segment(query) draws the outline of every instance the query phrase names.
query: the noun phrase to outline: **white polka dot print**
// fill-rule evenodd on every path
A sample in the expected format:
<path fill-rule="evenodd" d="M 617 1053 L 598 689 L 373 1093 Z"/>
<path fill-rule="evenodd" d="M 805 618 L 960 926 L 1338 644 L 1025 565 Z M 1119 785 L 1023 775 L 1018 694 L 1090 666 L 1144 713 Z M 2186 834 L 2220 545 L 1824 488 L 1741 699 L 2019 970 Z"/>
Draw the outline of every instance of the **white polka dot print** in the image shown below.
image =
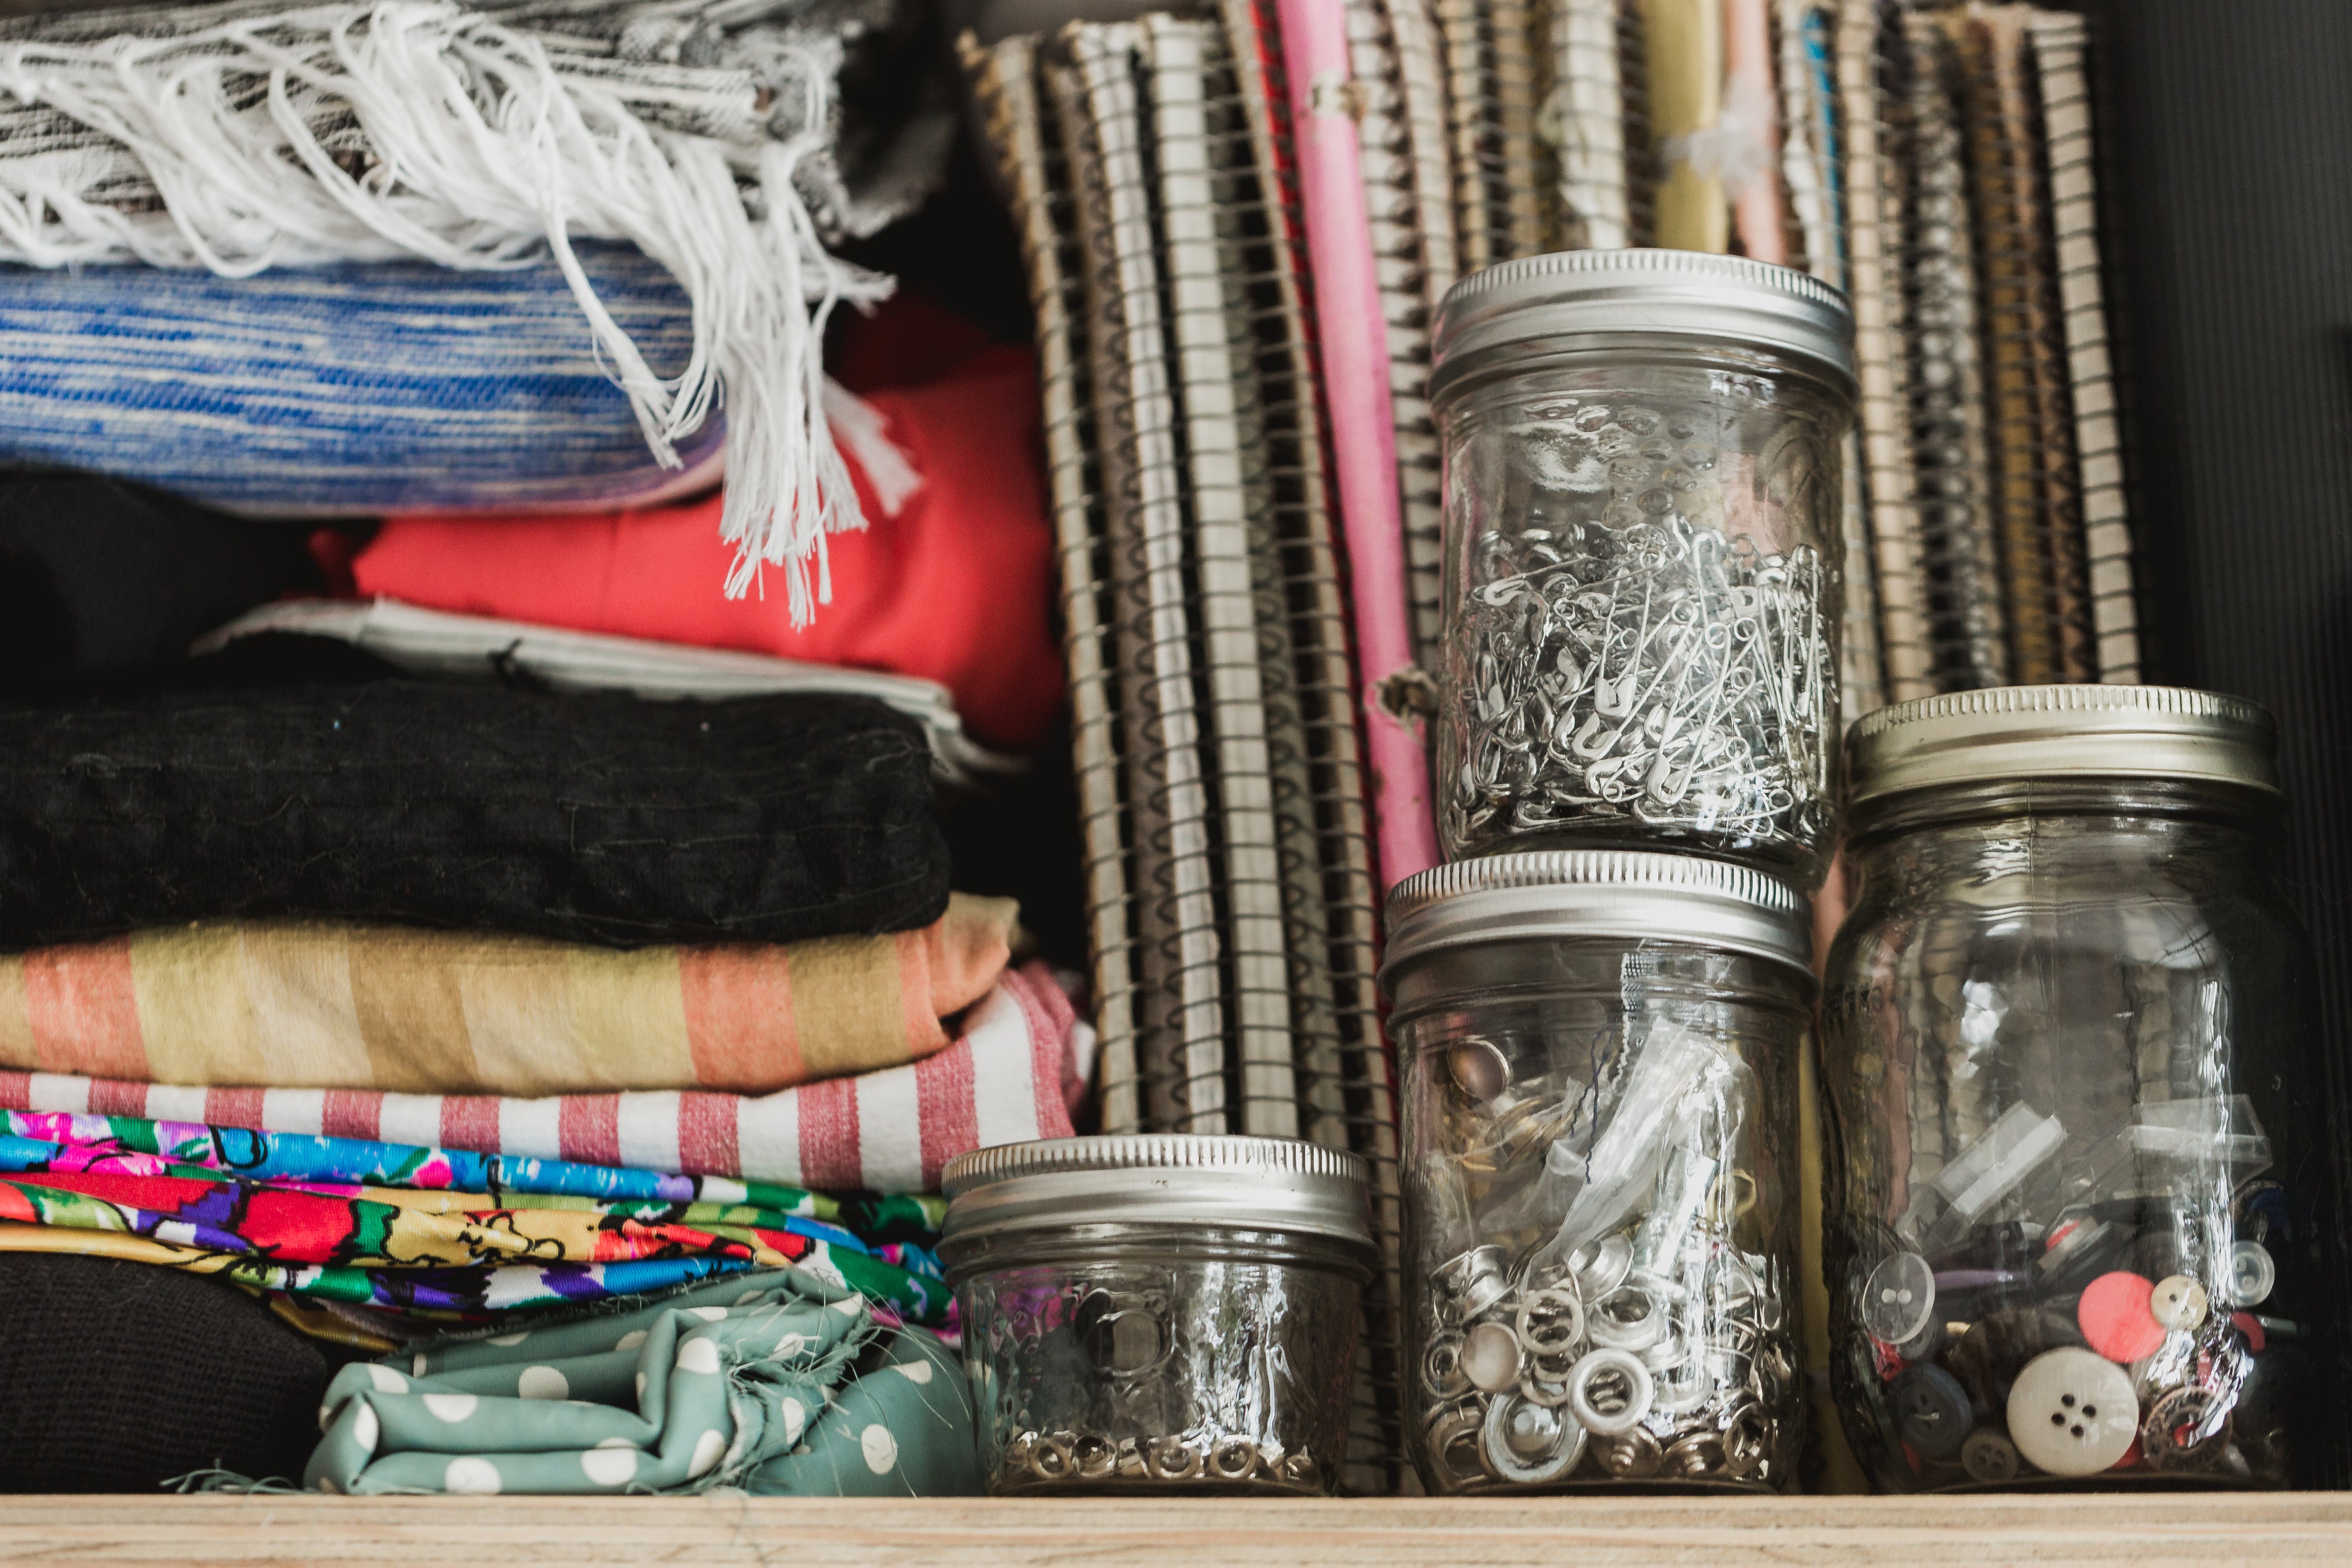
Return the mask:
<path fill-rule="evenodd" d="M 562 1371 L 552 1366 L 536 1365 L 524 1369 L 519 1376 L 518 1391 L 520 1397 L 529 1400 L 565 1400 L 570 1393 L 568 1380 Z"/>
<path fill-rule="evenodd" d="M 389 1393 L 406 1393 L 410 1387 L 407 1380 L 394 1369 L 376 1364 L 369 1364 L 367 1368 L 372 1385 L 376 1391 Z"/>
<path fill-rule="evenodd" d="M 444 1487 L 448 1493 L 463 1495 L 492 1495 L 501 1491 L 501 1479 L 494 1464 L 484 1458 L 470 1456 L 452 1458 L 444 1472 Z"/>
<path fill-rule="evenodd" d="M 617 1342 L 614 1349 L 619 1352 L 627 1352 L 635 1350 L 643 1346 L 647 1337 L 646 1331 L 637 1330 L 625 1334 Z"/>
<path fill-rule="evenodd" d="M 720 1369 L 720 1360 L 718 1346 L 708 1338 L 695 1337 L 685 1341 L 678 1348 L 675 1364 L 678 1371 L 715 1375 Z"/>
<path fill-rule="evenodd" d="M 381 1436 L 380 1420 L 371 1406 L 362 1403 L 359 1407 L 352 1427 L 352 1439 L 363 1452 L 371 1455 L 374 1453 Z"/>
<path fill-rule="evenodd" d="M 725 1455 L 727 1445 L 725 1437 L 716 1430 L 706 1430 L 697 1440 L 689 1463 L 688 1473 L 690 1479 L 701 1477 L 715 1468 Z"/>
<path fill-rule="evenodd" d="M 622 1486 L 635 1479 L 638 1460 L 637 1452 L 631 1447 L 593 1449 L 581 1454 L 582 1469 L 592 1482 L 604 1486 Z"/>
<path fill-rule="evenodd" d="M 458 1423 L 470 1418 L 479 1405 L 478 1397 L 471 1394 L 429 1394 L 423 1396 L 423 1402 L 428 1413 L 445 1423 Z"/>
<path fill-rule="evenodd" d="M 879 1424 L 866 1426 L 860 1435 L 860 1447 L 868 1469 L 877 1475 L 887 1474 L 897 1465 L 898 1450 L 895 1438 L 887 1427 Z"/>
<path fill-rule="evenodd" d="M 806 1422 L 806 1409 L 797 1399 L 788 1396 L 782 1400 L 780 1408 L 787 1444 L 797 1444 L 803 1432 Z"/>
<path fill-rule="evenodd" d="M 919 1385 L 927 1385 L 932 1382 L 934 1367 L 926 1360 L 896 1364 L 889 1368 Z"/>

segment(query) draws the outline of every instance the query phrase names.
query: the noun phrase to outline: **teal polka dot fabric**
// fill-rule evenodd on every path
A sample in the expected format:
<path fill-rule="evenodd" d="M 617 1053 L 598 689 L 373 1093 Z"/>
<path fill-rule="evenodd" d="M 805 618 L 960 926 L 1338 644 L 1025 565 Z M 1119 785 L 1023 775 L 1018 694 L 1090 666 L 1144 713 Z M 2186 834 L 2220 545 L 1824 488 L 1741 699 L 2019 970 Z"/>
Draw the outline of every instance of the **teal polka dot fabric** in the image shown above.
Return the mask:
<path fill-rule="evenodd" d="M 345 1366 L 331 1382 L 320 1414 L 324 1436 L 305 1470 L 305 1486 L 328 1492 L 572 1495 L 691 1492 L 726 1485 L 757 1494 L 818 1496 L 979 1496 L 970 1393 L 958 1359 L 927 1331 L 877 1322 L 865 1298 L 794 1270 L 738 1275 L 689 1288 L 637 1309 L 495 1335 L 438 1342 L 377 1362 Z"/>

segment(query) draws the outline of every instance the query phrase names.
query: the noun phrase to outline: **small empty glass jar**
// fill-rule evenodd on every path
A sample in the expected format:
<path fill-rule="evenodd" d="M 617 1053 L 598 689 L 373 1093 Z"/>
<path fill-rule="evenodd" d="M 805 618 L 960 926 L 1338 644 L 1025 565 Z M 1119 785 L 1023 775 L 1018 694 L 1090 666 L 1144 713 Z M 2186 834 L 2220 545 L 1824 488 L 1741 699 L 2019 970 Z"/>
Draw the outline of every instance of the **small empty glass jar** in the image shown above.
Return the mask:
<path fill-rule="evenodd" d="M 1369 1168 L 1360 1156 L 1294 1140 L 1151 1134 L 1054 1140 L 982 1149 L 950 1161 L 942 1180 L 949 1201 L 940 1249 L 959 1298 L 981 1466 L 992 1493 L 1224 1490 L 1324 1495 L 1339 1490 L 1363 1291 L 1375 1257 L 1369 1219 Z"/>
<path fill-rule="evenodd" d="M 1849 1437 L 1879 1488 L 1898 1492 L 1988 1487 L 2283 1486 L 2292 1475 L 2298 1401 L 2334 1353 L 2327 1348 L 2315 1210 L 2321 1161 L 2304 1111 L 2314 1076 L 2305 944 L 2270 874 L 2270 824 L 2278 817 L 2271 720 L 2251 703 L 2192 691 L 2126 686 L 2048 686 L 1980 690 L 1882 708 L 1853 728 L 1848 852 L 1858 886 L 1829 961 L 1822 1014 L 1825 1089 L 1832 1115 L 1824 1185 L 1833 1383 Z"/>
<path fill-rule="evenodd" d="M 1494 267 L 1460 281 L 1444 298 L 1434 331 L 1432 397 L 1444 459 L 1444 630 L 1438 738 L 1442 835 L 1448 856 L 1572 843 L 1675 844 L 1748 862 L 1818 887 L 1833 837 L 1839 710 L 1841 438 L 1854 406 L 1851 317 L 1842 294 L 1802 273 L 1735 257 L 1634 249 L 1538 256 Z"/>
<path fill-rule="evenodd" d="M 1543 852 L 1463 861 L 1413 876 L 1391 894 L 1386 982 L 1406 1100 L 1407 1449 L 1428 1490 L 1440 1493 L 1639 1487 L 1776 1491 L 1791 1486 L 1801 1438 L 1795 1228 L 1796 1063 L 1813 998 L 1806 902 L 1790 887 L 1747 868 L 1693 857 L 1604 852 Z"/>

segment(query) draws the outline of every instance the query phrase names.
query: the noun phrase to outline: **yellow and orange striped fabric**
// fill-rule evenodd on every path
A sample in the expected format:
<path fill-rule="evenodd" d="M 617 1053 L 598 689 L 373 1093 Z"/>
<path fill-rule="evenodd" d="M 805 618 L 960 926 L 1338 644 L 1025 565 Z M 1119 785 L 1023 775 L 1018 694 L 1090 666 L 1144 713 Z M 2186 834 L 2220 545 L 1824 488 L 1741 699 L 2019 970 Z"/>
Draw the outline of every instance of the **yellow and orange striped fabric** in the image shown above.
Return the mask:
<path fill-rule="evenodd" d="M 0 957 L 0 1068 L 187 1085 L 363 1090 L 438 1094 L 551 1095 L 612 1090 L 698 1090 L 760 1095 L 807 1082 L 901 1065 L 948 1045 L 943 1021 L 986 995 L 1008 965 L 1018 912 L 1013 901 L 956 894 L 940 922 L 914 932 L 790 943 L 615 950 L 510 936 L 322 922 L 207 922 Z"/>

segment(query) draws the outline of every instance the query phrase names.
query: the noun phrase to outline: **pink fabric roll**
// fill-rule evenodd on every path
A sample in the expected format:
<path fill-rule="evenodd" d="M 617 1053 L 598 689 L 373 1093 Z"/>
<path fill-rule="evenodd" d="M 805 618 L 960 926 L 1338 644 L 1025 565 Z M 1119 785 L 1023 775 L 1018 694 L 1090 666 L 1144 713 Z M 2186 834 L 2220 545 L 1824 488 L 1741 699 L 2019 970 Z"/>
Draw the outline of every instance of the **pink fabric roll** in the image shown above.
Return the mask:
<path fill-rule="evenodd" d="M 1292 105 L 1323 372 L 1348 551 L 1381 877 L 1388 884 L 1435 864 L 1440 858 L 1430 795 L 1427 756 L 1420 721 L 1391 715 L 1379 701 L 1383 682 L 1412 664 L 1385 319 L 1379 296 L 1359 154 L 1358 128 L 1347 107 L 1349 60 L 1341 0 L 1279 0 L 1279 20 Z"/>

